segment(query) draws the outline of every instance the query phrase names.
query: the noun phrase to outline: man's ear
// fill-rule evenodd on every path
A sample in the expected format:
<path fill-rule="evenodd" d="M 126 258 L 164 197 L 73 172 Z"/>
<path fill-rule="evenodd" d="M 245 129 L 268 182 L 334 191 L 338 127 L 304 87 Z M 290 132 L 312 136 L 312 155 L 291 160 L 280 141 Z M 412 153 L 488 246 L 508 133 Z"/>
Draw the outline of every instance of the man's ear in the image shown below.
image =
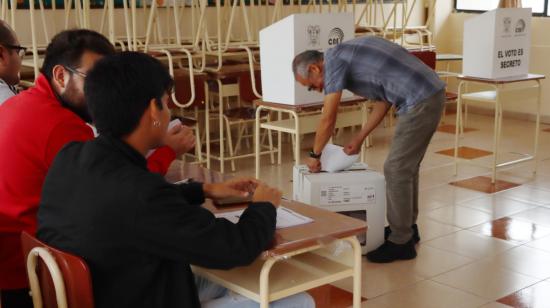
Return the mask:
<path fill-rule="evenodd" d="M 308 67 L 308 71 L 311 72 L 318 74 L 321 72 L 321 69 L 319 65 L 317 64 L 310 64 Z"/>
<path fill-rule="evenodd" d="M 52 72 L 52 82 L 58 86 L 56 87 L 63 88 L 63 90 L 66 86 L 68 76 L 66 76 L 66 72 L 62 65 L 57 65 L 53 67 Z"/>
<path fill-rule="evenodd" d="M 156 98 L 152 98 L 149 102 L 149 106 L 148 108 L 152 123 L 153 122 L 157 121 L 160 122 L 161 118 L 161 109 L 159 106 Z"/>

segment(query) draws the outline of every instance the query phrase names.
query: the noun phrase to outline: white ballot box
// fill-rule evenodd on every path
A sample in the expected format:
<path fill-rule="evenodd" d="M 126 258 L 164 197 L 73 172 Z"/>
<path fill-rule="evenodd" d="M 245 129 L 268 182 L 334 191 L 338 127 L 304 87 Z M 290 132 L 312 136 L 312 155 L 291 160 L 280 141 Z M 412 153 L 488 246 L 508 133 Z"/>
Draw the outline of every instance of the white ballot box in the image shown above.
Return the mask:
<path fill-rule="evenodd" d="M 367 234 L 363 237 L 359 237 L 363 250 L 363 254 L 375 249 L 384 242 L 384 233 L 386 206 L 385 177 L 377 172 L 366 169 L 366 165 L 357 162 L 349 170 L 336 173 L 310 173 L 305 165 L 294 166 L 293 175 L 293 199 L 300 202 L 361 219 L 366 220 L 368 225 Z"/>
<path fill-rule="evenodd" d="M 296 82 L 292 70 L 292 61 L 297 54 L 307 50 L 315 50 L 324 51 L 340 43 L 354 38 L 354 19 L 352 13 L 310 13 L 308 14 L 297 14 L 291 15 L 265 28 L 260 31 L 260 47 L 262 94 L 264 101 L 269 102 L 293 105 L 306 104 L 323 101 L 323 95 L 314 91 L 309 92 L 306 88 Z M 351 97 L 352 93 L 345 91 L 342 97 Z"/>
<path fill-rule="evenodd" d="M 471 18 L 465 21 L 463 35 L 463 67 L 462 74 L 468 76 L 491 79 L 510 77 L 528 74 L 531 39 L 531 8 L 504 8 L 490 11 Z"/>

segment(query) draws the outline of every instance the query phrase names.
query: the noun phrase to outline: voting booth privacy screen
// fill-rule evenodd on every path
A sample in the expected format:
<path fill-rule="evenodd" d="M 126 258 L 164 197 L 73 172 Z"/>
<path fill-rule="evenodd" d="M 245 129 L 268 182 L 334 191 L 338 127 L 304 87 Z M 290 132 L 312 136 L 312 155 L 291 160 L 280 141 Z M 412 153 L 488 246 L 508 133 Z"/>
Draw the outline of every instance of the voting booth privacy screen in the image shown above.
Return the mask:
<path fill-rule="evenodd" d="M 292 69 L 292 61 L 297 54 L 307 50 L 315 50 L 324 51 L 341 43 L 354 38 L 354 19 L 352 13 L 325 13 L 321 14 L 297 14 L 291 15 L 265 28 L 260 31 L 260 50 L 261 66 L 262 96 L 264 101 L 269 102 L 294 105 L 308 104 L 323 101 L 323 94 L 313 91 L 309 92 L 306 88 L 295 81 Z M 350 97 L 351 93 L 346 91 L 342 97 Z"/>
<path fill-rule="evenodd" d="M 531 8 L 505 8 L 493 10 L 466 20 L 464 25 L 463 50 L 463 75 L 482 78 L 491 79 L 519 76 L 528 74 L 531 39 Z"/>
<path fill-rule="evenodd" d="M 367 234 L 358 237 L 364 254 L 375 249 L 384 243 L 384 231 L 386 212 L 386 202 L 385 179 L 382 174 L 366 169 L 366 165 L 357 162 L 348 170 L 335 173 L 310 173 L 307 166 L 303 165 L 294 166 L 293 173 L 293 199 L 300 202 L 367 221 L 368 225 Z"/>

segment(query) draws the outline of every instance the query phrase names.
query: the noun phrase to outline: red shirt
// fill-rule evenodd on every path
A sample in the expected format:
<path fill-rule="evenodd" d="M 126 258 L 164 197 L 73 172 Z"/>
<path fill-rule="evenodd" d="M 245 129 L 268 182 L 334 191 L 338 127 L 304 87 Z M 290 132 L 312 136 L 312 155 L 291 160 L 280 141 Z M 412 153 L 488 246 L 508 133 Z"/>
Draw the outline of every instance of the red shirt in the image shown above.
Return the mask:
<path fill-rule="evenodd" d="M 0 289 L 16 289 L 28 287 L 20 240 L 20 234 L 23 230 L 35 235 L 37 223 L 36 216 L 43 183 L 52 161 L 60 149 L 66 144 L 73 141 L 86 141 L 94 138 L 92 129 L 79 117 L 68 109 L 64 108 L 56 98 L 45 76 L 40 75 L 34 87 L 8 100 L 0 106 Z M 148 166 L 151 171 L 164 174 L 175 157 L 175 152 L 166 146 L 156 150 L 148 159 Z"/>

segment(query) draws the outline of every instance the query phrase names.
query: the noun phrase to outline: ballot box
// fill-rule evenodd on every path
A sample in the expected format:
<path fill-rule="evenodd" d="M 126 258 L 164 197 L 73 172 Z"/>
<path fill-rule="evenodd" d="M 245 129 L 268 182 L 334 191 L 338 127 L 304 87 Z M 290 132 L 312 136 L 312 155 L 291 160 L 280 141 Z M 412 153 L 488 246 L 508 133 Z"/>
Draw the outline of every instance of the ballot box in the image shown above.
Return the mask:
<path fill-rule="evenodd" d="M 262 91 L 262 99 L 266 102 L 294 105 L 310 104 L 323 101 L 323 94 L 311 91 L 296 82 L 292 70 L 292 61 L 297 54 L 307 50 L 314 50 L 325 51 L 343 42 L 354 38 L 354 19 L 352 13 L 310 13 L 291 15 L 261 30 L 259 39 L 260 47 Z M 351 97 L 352 93 L 345 91 L 342 97 Z"/>
<path fill-rule="evenodd" d="M 368 169 L 365 164 L 357 163 L 347 170 L 334 173 L 310 173 L 305 165 L 294 166 L 293 175 L 293 199 L 297 201 L 367 221 L 368 227 L 367 232 L 364 236 L 360 236 L 359 240 L 362 246 L 363 254 L 375 249 L 384 242 L 384 233 L 386 206 L 385 177 L 381 174 Z"/>
<path fill-rule="evenodd" d="M 531 41 L 531 8 L 503 8 L 490 11 L 480 15 L 467 19 L 464 24 L 463 39 L 463 67 L 462 74 L 466 76 L 493 79 L 520 76 L 528 73 Z"/>

